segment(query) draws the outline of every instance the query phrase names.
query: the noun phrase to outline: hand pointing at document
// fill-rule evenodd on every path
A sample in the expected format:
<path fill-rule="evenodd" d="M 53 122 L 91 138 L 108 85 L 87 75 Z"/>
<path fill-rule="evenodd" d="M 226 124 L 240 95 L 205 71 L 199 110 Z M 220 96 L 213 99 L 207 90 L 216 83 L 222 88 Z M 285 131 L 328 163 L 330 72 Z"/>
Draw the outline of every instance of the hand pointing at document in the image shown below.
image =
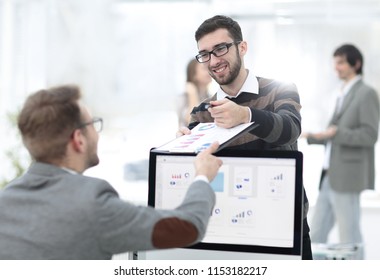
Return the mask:
<path fill-rule="evenodd" d="M 219 146 L 218 142 L 213 142 L 210 147 L 204 150 L 197 155 L 195 160 L 194 163 L 196 174 L 195 173 L 196 176 L 201 175 L 203 175 L 207 177 L 210 183 L 213 179 L 214 179 L 219 169 L 222 164 L 222 160 L 217 157 L 213 155 L 217 150 Z"/>

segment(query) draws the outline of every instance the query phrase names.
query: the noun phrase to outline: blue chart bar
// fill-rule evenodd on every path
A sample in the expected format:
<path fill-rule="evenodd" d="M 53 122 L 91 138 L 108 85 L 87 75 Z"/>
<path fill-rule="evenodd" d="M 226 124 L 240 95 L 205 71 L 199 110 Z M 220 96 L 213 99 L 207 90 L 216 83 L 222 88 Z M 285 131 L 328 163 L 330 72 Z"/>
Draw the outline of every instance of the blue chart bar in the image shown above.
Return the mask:
<path fill-rule="evenodd" d="M 252 210 L 246 210 L 248 211 L 243 211 L 233 216 L 231 220 L 232 223 L 242 223 L 240 222 L 246 223 L 244 222 L 251 218 L 252 218 L 253 212 Z"/>
<path fill-rule="evenodd" d="M 210 184 L 212 188 L 215 192 L 223 192 L 224 190 L 224 173 L 218 173 L 214 179 Z"/>
<path fill-rule="evenodd" d="M 235 216 L 238 218 L 244 218 L 245 216 L 245 212 L 242 212 L 238 214 Z"/>

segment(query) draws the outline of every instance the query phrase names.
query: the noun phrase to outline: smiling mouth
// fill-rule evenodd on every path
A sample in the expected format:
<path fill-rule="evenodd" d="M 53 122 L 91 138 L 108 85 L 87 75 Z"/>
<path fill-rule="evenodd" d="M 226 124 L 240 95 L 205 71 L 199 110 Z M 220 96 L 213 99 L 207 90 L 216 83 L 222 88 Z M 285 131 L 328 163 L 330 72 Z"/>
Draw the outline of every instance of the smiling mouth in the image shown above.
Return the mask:
<path fill-rule="evenodd" d="M 220 73 L 224 71 L 227 67 L 225 64 L 224 66 L 213 69 L 213 72 L 216 73 Z"/>

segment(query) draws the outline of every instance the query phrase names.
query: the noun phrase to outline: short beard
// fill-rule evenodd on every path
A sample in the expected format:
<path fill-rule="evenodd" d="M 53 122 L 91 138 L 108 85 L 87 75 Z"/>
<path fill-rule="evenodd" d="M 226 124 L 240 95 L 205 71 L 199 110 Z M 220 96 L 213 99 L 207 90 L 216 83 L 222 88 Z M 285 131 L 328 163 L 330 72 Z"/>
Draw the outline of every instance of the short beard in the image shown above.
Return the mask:
<path fill-rule="evenodd" d="M 213 75 L 211 71 L 210 73 L 214 80 L 220 85 L 228 85 L 234 82 L 234 81 L 237 77 L 239 74 L 241 68 L 242 62 L 241 58 L 240 57 L 237 51 L 236 56 L 236 63 L 233 64 L 229 73 L 226 77 L 219 79 Z"/>
<path fill-rule="evenodd" d="M 99 158 L 97 152 L 97 148 L 95 144 L 93 143 L 92 142 L 90 146 L 88 146 L 88 147 L 86 159 L 86 169 L 92 167 L 93 167 L 99 164 Z"/>

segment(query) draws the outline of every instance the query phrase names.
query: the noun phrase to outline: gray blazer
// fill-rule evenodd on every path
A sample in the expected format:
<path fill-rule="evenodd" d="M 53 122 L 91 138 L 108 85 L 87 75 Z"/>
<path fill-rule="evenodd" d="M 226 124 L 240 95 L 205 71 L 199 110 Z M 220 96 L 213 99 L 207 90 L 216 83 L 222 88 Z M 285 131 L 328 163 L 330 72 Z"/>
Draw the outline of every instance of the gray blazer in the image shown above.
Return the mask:
<path fill-rule="evenodd" d="M 186 241 L 193 243 L 200 241 L 204 236 L 211 211 L 215 203 L 215 195 L 209 184 L 203 181 L 196 181 L 192 183 L 181 205 L 173 210 L 156 210 L 150 207 L 136 206 L 120 199 L 117 193 L 106 181 L 81 175 L 75 175 L 55 166 L 41 163 L 34 163 L 26 174 L 10 183 L 4 190 L 0 191 L 0 259 L 110 259 L 113 254 L 129 251 L 157 249 L 154 240 L 160 240 L 160 235 L 155 236 L 157 231 L 165 229 L 158 234 L 164 234 L 170 240 L 183 239 L 177 230 L 183 226 L 183 236 L 187 236 L 186 228 L 192 230 L 194 239 Z M 173 230 L 168 232 L 168 227 Z"/>
<path fill-rule="evenodd" d="M 375 173 L 375 144 L 378 138 L 379 120 L 379 98 L 375 90 L 359 80 L 350 90 L 347 94 L 343 102 L 340 112 L 334 115 L 329 125 L 337 125 L 337 133 L 332 140 L 330 163 L 328 172 L 331 186 L 334 190 L 344 192 L 360 192 L 365 189 L 374 189 Z M 313 144 L 326 144 L 326 141 L 322 141 L 312 138 L 308 138 L 308 143 Z"/>

